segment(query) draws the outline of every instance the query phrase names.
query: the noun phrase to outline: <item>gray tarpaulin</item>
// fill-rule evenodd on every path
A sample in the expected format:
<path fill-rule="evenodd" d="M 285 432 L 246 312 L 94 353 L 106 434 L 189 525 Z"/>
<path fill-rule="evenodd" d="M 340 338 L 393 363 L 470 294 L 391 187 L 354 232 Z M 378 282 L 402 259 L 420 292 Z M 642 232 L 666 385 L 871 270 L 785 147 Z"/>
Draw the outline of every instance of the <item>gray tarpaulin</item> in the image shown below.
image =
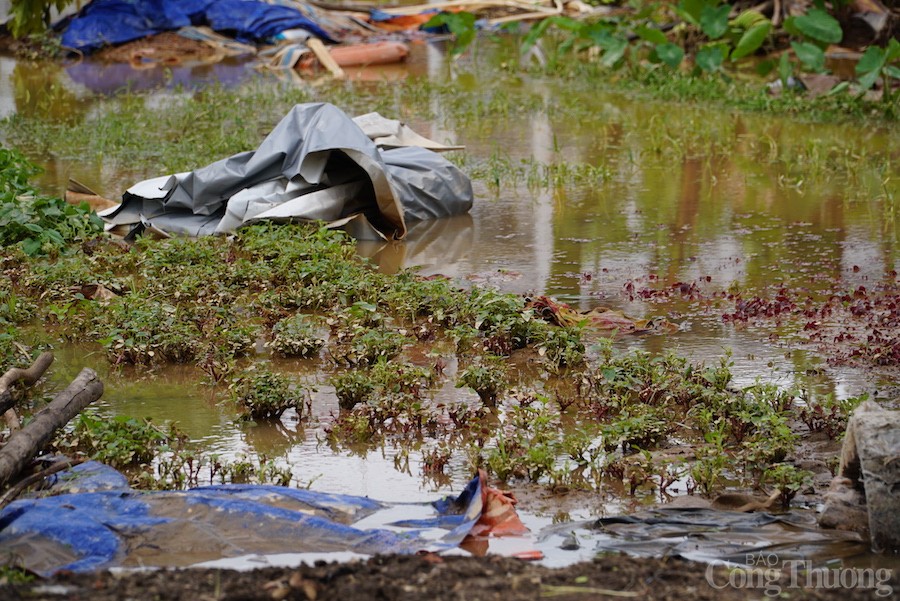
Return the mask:
<path fill-rule="evenodd" d="M 242 152 L 191 172 L 155 178 L 137 183 L 125 192 L 122 204 L 100 214 L 112 227 L 125 225 L 157 230 L 169 234 L 196 236 L 227 233 L 258 220 L 318 220 L 345 227 L 357 238 L 403 238 L 407 232 L 407 222 L 438 218 L 464 213 L 472 207 L 473 193 L 469 178 L 435 151 L 451 149 L 422 137 L 399 122 L 372 113 L 352 119 L 331 103 L 296 104 L 254 151 Z"/>

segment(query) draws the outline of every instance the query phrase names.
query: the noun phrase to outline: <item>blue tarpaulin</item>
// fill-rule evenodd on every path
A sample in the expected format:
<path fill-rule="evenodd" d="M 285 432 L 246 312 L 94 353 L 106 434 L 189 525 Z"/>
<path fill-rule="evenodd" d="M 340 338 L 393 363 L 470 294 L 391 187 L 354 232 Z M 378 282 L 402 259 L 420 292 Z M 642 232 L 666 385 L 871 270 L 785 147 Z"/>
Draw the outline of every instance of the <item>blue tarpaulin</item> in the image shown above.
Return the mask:
<path fill-rule="evenodd" d="M 88 53 L 107 45 L 120 44 L 151 35 L 184 27 L 206 25 L 241 42 L 263 42 L 288 29 L 304 29 L 325 40 L 333 41 L 319 25 L 290 6 L 276 5 L 254 0 L 93 0 L 67 22 L 61 40 L 63 46 Z"/>
<path fill-rule="evenodd" d="M 351 551 L 359 554 L 412 553 L 423 550 L 439 551 L 458 547 L 482 515 L 482 479 L 476 476 L 459 496 L 430 504 L 389 505 L 369 498 L 266 485 L 235 485 L 203 486 L 184 491 L 139 492 L 129 488 L 122 475 L 105 465 L 89 462 L 58 474 L 55 482 L 43 497 L 17 500 L 0 512 L 0 549 L 28 569 L 47 576 L 61 570 L 86 571 L 121 566 L 176 566 L 249 554 Z M 383 511 L 395 517 L 399 514 L 425 517 L 387 523 L 383 527 L 357 528 L 354 523 Z"/>

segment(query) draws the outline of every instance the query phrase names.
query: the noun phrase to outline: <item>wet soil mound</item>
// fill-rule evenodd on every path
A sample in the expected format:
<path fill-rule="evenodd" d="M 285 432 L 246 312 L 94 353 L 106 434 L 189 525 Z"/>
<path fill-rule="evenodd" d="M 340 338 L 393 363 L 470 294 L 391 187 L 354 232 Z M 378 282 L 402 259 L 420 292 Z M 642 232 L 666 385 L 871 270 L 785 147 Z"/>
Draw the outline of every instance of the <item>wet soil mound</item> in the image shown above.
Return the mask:
<path fill-rule="evenodd" d="M 662 600 L 720 600 L 766 598 L 762 586 L 730 586 L 728 572 L 718 567 L 710 577 L 707 565 L 672 559 L 642 560 L 614 555 L 560 569 L 552 569 L 509 558 L 493 557 L 487 559 L 426 556 L 379 556 L 364 562 L 338 563 L 319 563 L 294 569 L 270 568 L 248 572 L 220 570 L 191 570 L 58 575 L 53 581 L 36 581 L 28 584 L 0 586 L 0 599 L 58 599 L 104 601 L 125 599 L 198 600 L 275 600 L 288 599 L 326 601 L 330 600 L 349 601 L 380 599 L 413 601 L 460 600 L 490 600 L 519 601 L 549 598 L 560 600 L 623 598 Z M 880 598 L 878 591 L 870 588 L 814 589 L 791 587 L 790 578 L 769 582 L 771 592 L 777 587 L 794 599 L 841 599 L 845 601 Z M 897 577 L 895 573 L 891 580 L 881 585 L 896 590 Z"/>

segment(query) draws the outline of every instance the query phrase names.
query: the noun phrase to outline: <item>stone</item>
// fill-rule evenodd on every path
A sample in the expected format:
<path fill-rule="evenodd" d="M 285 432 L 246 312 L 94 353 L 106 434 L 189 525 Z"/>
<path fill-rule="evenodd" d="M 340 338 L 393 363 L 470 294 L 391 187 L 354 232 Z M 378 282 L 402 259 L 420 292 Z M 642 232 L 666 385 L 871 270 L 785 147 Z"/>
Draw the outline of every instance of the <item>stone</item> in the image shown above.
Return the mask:
<path fill-rule="evenodd" d="M 825 508 L 818 522 L 823 526 L 862 531 L 859 524 L 861 520 L 859 492 L 863 495 L 867 515 L 868 529 L 873 550 L 877 552 L 900 550 L 900 411 L 887 411 L 872 401 L 866 401 L 855 410 L 849 421 L 842 449 L 840 468 L 837 478 L 833 481 L 825 500 Z"/>
<path fill-rule="evenodd" d="M 828 490 L 824 496 L 824 508 L 818 519 L 820 527 L 857 532 L 869 539 L 869 525 L 868 510 L 865 497 L 862 490 L 858 489 L 855 482 L 848 478 L 837 476 L 831 482 Z"/>

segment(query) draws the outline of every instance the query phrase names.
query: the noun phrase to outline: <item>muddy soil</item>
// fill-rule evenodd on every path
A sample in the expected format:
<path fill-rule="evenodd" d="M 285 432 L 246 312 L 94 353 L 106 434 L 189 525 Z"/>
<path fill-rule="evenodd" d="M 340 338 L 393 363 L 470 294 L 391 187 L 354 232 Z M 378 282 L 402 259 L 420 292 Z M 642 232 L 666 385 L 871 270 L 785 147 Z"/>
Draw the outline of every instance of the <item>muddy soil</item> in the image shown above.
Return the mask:
<path fill-rule="evenodd" d="M 99 59 L 110 62 L 128 62 L 135 66 L 143 65 L 151 67 L 157 64 L 175 65 L 191 61 L 207 61 L 222 57 L 221 53 L 212 47 L 200 41 L 189 39 L 174 32 L 166 32 L 117 46 L 102 49 L 96 55 Z"/>
<path fill-rule="evenodd" d="M 764 581 L 740 588 L 730 586 L 729 579 L 741 586 L 741 579 L 731 577 L 721 567 L 708 576 L 707 565 L 672 559 L 639 559 L 613 555 L 555 570 L 516 559 L 497 557 L 481 558 L 424 556 L 383 556 L 351 563 L 323 563 L 291 569 L 270 568 L 247 572 L 224 570 L 190 570 L 84 574 L 62 574 L 49 581 L 37 580 L 26 584 L 0 586 L 0 599 L 28 599 L 103 601 L 141 599 L 199 601 L 206 600 L 310 600 L 323 601 L 392 600 L 415 601 L 458 600 L 493 600 L 514 601 L 547 598 L 570 600 L 625 598 L 664 600 L 719 600 L 767 598 Z M 880 588 L 803 588 L 803 577 L 793 584 L 787 574 L 779 581 L 768 581 L 769 596 L 793 599 L 873 599 L 891 597 L 899 582 L 896 571 L 892 580 L 881 583 Z"/>

